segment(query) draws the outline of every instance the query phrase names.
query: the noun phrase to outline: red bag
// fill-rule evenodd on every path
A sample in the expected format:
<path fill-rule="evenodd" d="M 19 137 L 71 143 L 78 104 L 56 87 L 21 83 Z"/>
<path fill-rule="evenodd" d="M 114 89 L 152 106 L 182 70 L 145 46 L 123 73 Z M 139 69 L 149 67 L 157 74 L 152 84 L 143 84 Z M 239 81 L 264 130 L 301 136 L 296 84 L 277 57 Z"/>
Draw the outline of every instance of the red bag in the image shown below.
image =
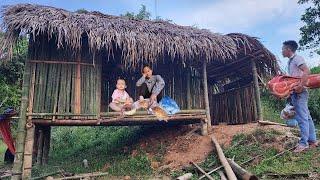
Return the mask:
<path fill-rule="evenodd" d="M 289 97 L 292 92 L 294 91 L 294 87 L 299 85 L 301 80 L 301 77 L 296 77 L 290 76 L 280 75 L 275 77 L 268 82 L 268 88 L 272 94 L 279 98 L 285 98 Z M 306 87 L 312 89 L 316 88 L 320 88 L 320 74 L 313 74 L 308 76 L 308 81 L 307 79 Z"/>

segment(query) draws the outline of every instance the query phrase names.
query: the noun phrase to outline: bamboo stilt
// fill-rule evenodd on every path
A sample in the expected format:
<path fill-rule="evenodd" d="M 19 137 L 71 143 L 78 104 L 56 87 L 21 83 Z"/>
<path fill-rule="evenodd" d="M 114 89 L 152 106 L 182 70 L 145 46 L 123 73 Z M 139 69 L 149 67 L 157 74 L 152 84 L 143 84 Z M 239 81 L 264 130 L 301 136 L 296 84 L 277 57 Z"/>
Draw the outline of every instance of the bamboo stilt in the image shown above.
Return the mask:
<path fill-rule="evenodd" d="M 23 168 L 22 179 L 29 179 L 31 178 L 32 162 L 33 147 L 34 143 L 34 134 L 35 128 L 33 124 L 30 124 L 31 127 L 27 127 L 26 139 L 25 140 L 24 158 Z"/>
<path fill-rule="evenodd" d="M 255 96 L 257 109 L 258 120 L 263 120 L 262 114 L 262 110 L 260 96 L 260 90 L 258 80 L 258 75 L 255 61 L 252 60 L 252 67 L 253 79 L 255 92 Z"/>
<path fill-rule="evenodd" d="M 52 127 L 48 126 L 43 129 L 45 129 L 43 135 L 43 150 L 42 165 L 44 165 L 48 164 L 49 155 L 50 147 L 51 132 L 51 128 Z"/>
<path fill-rule="evenodd" d="M 23 171 L 22 178 L 25 179 L 30 179 L 31 175 L 32 163 L 32 158 L 33 152 L 34 140 L 35 128 L 31 121 L 32 117 L 29 116 L 27 120 L 26 127 L 27 130 L 26 135 L 24 152 L 23 167 Z M 31 80 L 31 84 L 29 92 L 29 99 L 28 112 L 31 113 L 33 112 L 33 101 L 34 97 L 35 79 L 35 65 L 32 65 L 31 72 L 32 73 Z"/>
<path fill-rule="evenodd" d="M 23 159 L 24 145 L 26 135 L 26 131 L 25 127 L 26 123 L 26 115 L 28 103 L 29 90 L 30 80 L 30 63 L 26 62 L 24 75 L 23 76 L 22 96 L 21 100 L 20 115 L 20 119 L 18 122 L 18 131 L 16 145 L 16 152 L 13 167 L 12 169 L 14 176 L 12 176 L 12 179 L 15 180 L 21 179 L 23 163 Z"/>
<path fill-rule="evenodd" d="M 209 101 L 208 86 L 207 75 L 207 71 L 206 62 L 203 62 L 203 78 L 204 98 L 205 104 L 206 114 L 208 122 L 207 121 L 208 125 L 208 128 L 211 129 L 211 119 L 210 110 Z"/>
<path fill-rule="evenodd" d="M 39 131 L 38 145 L 37 156 L 37 165 L 42 165 L 43 147 L 44 141 L 43 143 L 44 135 L 43 129 L 42 127 Z"/>

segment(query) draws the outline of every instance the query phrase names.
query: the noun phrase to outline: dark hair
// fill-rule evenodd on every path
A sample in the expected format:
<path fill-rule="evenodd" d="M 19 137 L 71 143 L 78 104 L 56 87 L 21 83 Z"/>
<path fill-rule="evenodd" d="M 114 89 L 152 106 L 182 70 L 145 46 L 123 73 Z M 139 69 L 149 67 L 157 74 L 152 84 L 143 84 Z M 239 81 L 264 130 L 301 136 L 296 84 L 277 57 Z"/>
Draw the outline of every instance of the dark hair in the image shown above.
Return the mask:
<path fill-rule="evenodd" d="M 143 73 L 144 68 L 148 67 L 148 68 L 152 70 L 151 66 L 147 64 L 144 64 L 142 70 Z"/>
<path fill-rule="evenodd" d="M 296 41 L 292 40 L 288 40 L 288 41 L 283 42 L 283 45 L 287 47 L 293 52 L 294 52 L 298 49 L 298 45 Z"/>
<path fill-rule="evenodd" d="M 120 80 L 126 81 L 126 79 L 122 77 L 118 77 L 116 80 L 116 83 L 119 79 Z"/>

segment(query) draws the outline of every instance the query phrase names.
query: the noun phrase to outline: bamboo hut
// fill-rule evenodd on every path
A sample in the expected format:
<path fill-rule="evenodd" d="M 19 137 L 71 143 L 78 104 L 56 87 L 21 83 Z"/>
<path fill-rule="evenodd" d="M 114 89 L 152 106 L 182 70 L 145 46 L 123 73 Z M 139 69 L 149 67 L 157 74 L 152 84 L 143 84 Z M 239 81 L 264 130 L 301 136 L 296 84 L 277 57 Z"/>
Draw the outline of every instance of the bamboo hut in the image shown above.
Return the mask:
<path fill-rule="evenodd" d="M 153 124 L 168 124 L 175 123 L 180 124 L 201 123 L 203 135 L 207 132 L 207 126 L 220 123 L 237 124 L 254 122 L 262 118 L 259 89 L 259 81 L 265 77 L 274 74 L 278 70 L 275 58 L 257 39 L 246 35 L 237 33 L 224 35 L 197 28 L 182 26 L 163 21 L 156 21 L 138 20 L 122 17 L 107 15 L 97 12 L 74 13 L 62 9 L 45 6 L 26 4 L 18 4 L 2 8 L 3 27 L 5 34 L 2 44 L 4 49 L 11 53 L 20 34 L 29 34 L 29 46 L 23 81 L 21 110 L 19 124 L 19 136 L 16 144 L 17 150 L 13 171 L 17 174 L 16 179 L 22 175 L 25 179 L 31 176 L 32 158 L 39 164 L 47 163 L 50 144 L 50 126 L 123 126 Z M 115 87 L 115 81 L 118 76 L 125 76 L 127 81 L 127 91 L 137 100 L 135 83 L 141 75 L 140 70 L 144 63 L 152 64 L 155 74 L 161 74 L 166 83 L 164 94 L 169 96 L 176 100 L 183 111 L 170 117 L 167 123 L 158 121 L 154 116 L 140 113 L 119 120 L 116 113 L 110 112 L 107 105 L 110 101 L 111 94 Z"/>

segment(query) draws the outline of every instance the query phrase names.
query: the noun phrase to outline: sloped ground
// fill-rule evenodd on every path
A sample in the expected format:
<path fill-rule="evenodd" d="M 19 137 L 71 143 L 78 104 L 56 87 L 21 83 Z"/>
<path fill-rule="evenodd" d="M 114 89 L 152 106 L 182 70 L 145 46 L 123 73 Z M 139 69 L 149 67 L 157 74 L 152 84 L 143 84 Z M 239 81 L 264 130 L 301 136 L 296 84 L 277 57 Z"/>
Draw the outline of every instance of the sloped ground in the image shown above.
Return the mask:
<path fill-rule="evenodd" d="M 171 127 L 166 128 L 161 131 L 154 131 L 149 134 L 147 138 L 142 139 L 139 143 L 141 148 L 147 152 L 150 157 L 158 155 L 154 152 L 158 152 L 159 147 L 166 146 L 166 151 L 162 153 L 162 160 L 156 168 L 163 166 L 172 170 L 180 169 L 184 167 L 189 166 L 190 161 L 197 162 L 203 162 L 214 149 L 211 138 L 213 134 L 219 142 L 221 146 L 225 147 L 229 146 L 234 136 L 241 133 L 248 134 L 258 129 L 265 130 L 269 130 L 271 129 L 276 130 L 285 134 L 290 132 L 290 128 L 281 126 L 260 126 L 256 123 L 251 124 L 239 125 L 225 125 L 213 126 L 208 136 L 202 136 L 197 133 L 192 133 L 190 137 L 189 132 L 196 127 L 184 126 L 177 130 L 176 127 Z M 270 146 L 277 146 L 279 150 L 283 149 L 282 145 L 283 141 L 279 140 L 271 143 Z M 133 150 L 132 154 L 135 155 L 135 150 Z M 281 145 L 277 144 L 278 141 Z"/>

